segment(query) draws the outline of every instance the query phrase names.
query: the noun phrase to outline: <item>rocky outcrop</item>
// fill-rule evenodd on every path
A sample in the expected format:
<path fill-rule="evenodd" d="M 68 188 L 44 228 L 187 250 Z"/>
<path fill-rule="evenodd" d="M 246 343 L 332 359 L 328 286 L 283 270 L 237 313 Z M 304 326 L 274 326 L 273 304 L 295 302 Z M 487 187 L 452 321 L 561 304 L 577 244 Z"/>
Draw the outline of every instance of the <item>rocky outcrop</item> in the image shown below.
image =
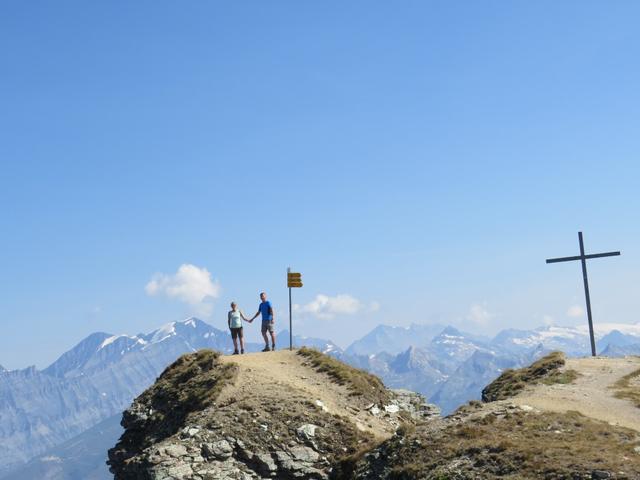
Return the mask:
<path fill-rule="evenodd" d="M 202 480 L 225 479 L 327 479 L 339 469 L 342 460 L 374 445 L 403 425 L 428 421 L 439 416 L 439 411 L 418 394 L 404 390 L 389 391 L 387 404 L 376 404 L 364 395 L 354 395 L 347 386 L 334 384 L 329 376 L 315 371 L 305 363 L 305 359 L 293 354 L 286 357 L 288 362 L 299 362 L 302 373 L 292 385 L 265 380 L 263 385 L 252 384 L 251 393 L 245 397 L 238 385 L 254 380 L 251 367 L 238 370 L 233 362 L 222 363 L 219 355 L 210 351 L 202 351 L 195 354 L 184 356 L 166 370 L 154 385 L 136 400 L 123 416 L 124 434 L 117 446 L 109 451 L 109 463 L 116 480 L 141 479 L 185 479 Z M 309 392 L 321 382 L 326 382 L 326 390 L 336 391 L 326 398 L 332 405 L 328 407 Z M 347 413 L 336 414 L 342 403 L 348 407 Z M 277 354 L 262 354 L 265 361 L 275 358 Z M 207 398 L 201 399 L 206 384 Z M 360 375 L 358 371 L 351 369 L 354 375 Z"/>
<path fill-rule="evenodd" d="M 173 322 L 149 333 L 132 336 L 97 333 L 90 335 L 44 370 L 33 368 L 9 371 L 0 369 L 0 446 L 0 478 L 25 464 L 28 460 L 58 447 L 108 418 L 121 413 L 137 395 L 154 382 L 163 369 L 180 355 L 201 348 L 221 349 L 230 344 L 228 333 L 218 330 L 203 322 L 193 318 L 180 322 Z"/>

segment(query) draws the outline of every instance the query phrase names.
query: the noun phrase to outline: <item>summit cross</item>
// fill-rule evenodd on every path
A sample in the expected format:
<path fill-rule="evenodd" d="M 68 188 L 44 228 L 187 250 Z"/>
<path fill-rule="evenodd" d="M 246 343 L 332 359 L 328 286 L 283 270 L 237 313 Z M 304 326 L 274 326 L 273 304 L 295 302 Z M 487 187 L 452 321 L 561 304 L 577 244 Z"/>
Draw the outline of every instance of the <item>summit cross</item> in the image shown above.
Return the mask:
<path fill-rule="evenodd" d="M 593 325 L 591 306 L 590 297 L 587 274 L 586 260 L 595 258 L 615 256 L 622 254 L 618 251 L 586 255 L 584 249 L 583 236 L 582 232 L 578 232 L 580 252 L 579 256 L 553 258 L 546 260 L 546 264 L 581 260 L 584 286 L 588 321 L 592 356 L 596 356 L 596 349 Z"/>

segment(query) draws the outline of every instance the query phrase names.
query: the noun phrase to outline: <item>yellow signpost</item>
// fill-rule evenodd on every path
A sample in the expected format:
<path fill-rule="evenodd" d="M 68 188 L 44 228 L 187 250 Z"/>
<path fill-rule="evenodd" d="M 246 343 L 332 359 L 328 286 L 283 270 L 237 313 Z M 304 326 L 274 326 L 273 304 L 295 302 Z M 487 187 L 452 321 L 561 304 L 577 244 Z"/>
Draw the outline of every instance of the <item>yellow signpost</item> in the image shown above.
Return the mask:
<path fill-rule="evenodd" d="M 288 272 L 287 275 L 287 286 L 290 288 L 299 288 L 303 286 L 302 282 L 301 275 L 300 273 Z"/>
<path fill-rule="evenodd" d="M 292 297 L 291 293 L 293 288 L 301 288 L 303 285 L 301 275 L 301 273 L 293 272 L 292 273 L 290 268 L 287 269 L 287 286 L 289 290 L 289 314 L 290 326 L 289 330 L 290 336 L 290 351 L 293 347 L 292 322 Z"/>

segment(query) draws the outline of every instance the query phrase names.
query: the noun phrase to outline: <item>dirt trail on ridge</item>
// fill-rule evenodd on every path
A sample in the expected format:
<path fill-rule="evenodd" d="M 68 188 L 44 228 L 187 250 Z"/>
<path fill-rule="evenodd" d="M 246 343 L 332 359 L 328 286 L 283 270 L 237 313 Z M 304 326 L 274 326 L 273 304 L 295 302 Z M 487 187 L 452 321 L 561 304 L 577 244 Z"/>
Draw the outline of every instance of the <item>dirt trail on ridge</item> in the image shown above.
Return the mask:
<path fill-rule="evenodd" d="M 390 423 L 369 413 L 366 407 L 358 397 L 351 395 L 347 388 L 336 383 L 323 373 L 319 373 L 310 366 L 307 359 L 299 355 L 294 351 L 282 350 L 273 352 L 250 353 L 241 355 L 227 355 L 220 357 L 223 363 L 236 363 L 240 368 L 238 376 L 233 385 L 224 389 L 217 402 L 222 403 L 234 398 L 247 399 L 265 397 L 273 398 L 276 403 L 279 399 L 286 403 L 295 392 L 313 401 L 320 401 L 328 413 L 349 417 L 360 430 L 371 432 L 377 439 L 385 439 L 391 436 L 395 429 Z"/>
<path fill-rule="evenodd" d="M 577 411 L 586 416 L 607 422 L 612 425 L 625 427 L 640 431 L 640 408 L 636 407 L 630 400 L 615 398 L 615 389 L 611 388 L 618 380 L 640 368 L 640 357 L 611 358 L 601 357 L 589 357 L 587 358 L 567 359 L 566 364 L 561 370 L 572 369 L 580 374 L 574 382 L 569 384 L 536 385 L 528 388 L 508 401 L 517 405 L 527 405 L 536 409 L 555 412 Z"/>

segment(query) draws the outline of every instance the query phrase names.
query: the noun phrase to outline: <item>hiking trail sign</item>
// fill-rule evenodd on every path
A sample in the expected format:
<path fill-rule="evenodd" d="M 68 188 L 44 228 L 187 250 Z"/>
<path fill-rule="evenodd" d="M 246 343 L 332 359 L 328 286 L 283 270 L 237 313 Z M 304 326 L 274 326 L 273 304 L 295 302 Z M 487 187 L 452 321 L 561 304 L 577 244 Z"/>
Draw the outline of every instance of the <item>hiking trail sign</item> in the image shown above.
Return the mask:
<path fill-rule="evenodd" d="M 546 260 L 546 264 L 581 260 L 585 295 L 590 338 L 592 356 L 596 356 L 596 349 L 593 325 L 591 306 L 586 264 L 586 260 L 597 258 L 615 256 L 619 256 L 621 252 L 617 251 L 594 254 L 585 254 L 582 232 L 578 232 L 580 255 L 578 256 L 553 258 Z"/>
<path fill-rule="evenodd" d="M 287 286 L 289 290 L 289 320 L 290 326 L 289 330 L 290 336 L 290 351 L 293 347 L 292 336 L 292 297 L 291 293 L 293 288 L 300 288 L 304 285 L 302 283 L 301 274 L 296 272 L 291 272 L 291 268 L 287 268 Z"/>

